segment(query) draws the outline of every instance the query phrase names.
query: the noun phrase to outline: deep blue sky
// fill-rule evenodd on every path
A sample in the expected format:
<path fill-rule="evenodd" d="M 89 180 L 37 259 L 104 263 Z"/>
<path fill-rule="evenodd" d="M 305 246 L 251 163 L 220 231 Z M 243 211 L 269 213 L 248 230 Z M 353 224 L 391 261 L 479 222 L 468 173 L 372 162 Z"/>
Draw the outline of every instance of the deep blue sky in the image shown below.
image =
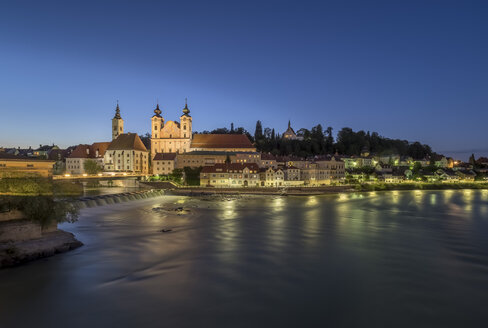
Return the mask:
<path fill-rule="evenodd" d="M 344 126 L 377 132 L 385 136 L 419 141 L 432 145 L 436 152 L 465 150 L 488 154 L 488 1 L 404 1 L 150 1 L 58 1 L 2 1 L 0 7 L 0 146 L 23 146 L 53 143 L 63 146 L 109 140 L 115 101 L 119 99 L 126 130 L 141 133 L 149 132 L 152 111 L 158 98 L 166 119 L 178 119 L 187 96 L 196 131 L 200 131 L 235 124 L 253 132 L 256 120 L 283 133 L 290 118 L 294 127 L 331 126 L 337 131 Z"/>

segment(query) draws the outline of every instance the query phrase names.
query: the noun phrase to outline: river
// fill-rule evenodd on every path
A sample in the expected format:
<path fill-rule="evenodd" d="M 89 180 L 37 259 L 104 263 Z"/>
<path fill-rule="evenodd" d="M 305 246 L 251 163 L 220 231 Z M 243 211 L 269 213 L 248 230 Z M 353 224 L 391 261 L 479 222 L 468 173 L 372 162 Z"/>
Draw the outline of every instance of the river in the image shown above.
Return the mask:
<path fill-rule="evenodd" d="M 239 199 L 203 199 L 178 196 L 165 196 L 107 206 L 83 209 L 77 223 L 60 225 L 64 229 L 72 232 L 86 245 L 76 250 L 14 268 L 0 270 L 0 327 L 336 327 L 485 327 L 488 318 L 488 191 L 401 191 L 294 197 L 252 196 Z"/>

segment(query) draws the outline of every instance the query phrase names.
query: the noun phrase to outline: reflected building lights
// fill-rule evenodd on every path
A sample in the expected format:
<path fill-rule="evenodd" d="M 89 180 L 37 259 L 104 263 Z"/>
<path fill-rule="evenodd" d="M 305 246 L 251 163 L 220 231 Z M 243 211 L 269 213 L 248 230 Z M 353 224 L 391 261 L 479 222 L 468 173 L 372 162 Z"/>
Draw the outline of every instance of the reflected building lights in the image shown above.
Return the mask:
<path fill-rule="evenodd" d="M 231 200 L 226 202 L 225 202 L 223 206 L 223 218 L 226 219 L 233 219 L 237 217 L 237 213 L 235 207 L 236 207 L 235 200 Z"/>
<path fill-rule="evenodd" d="M 446 204 L 450 203 L 451 199 L 453 195 L 453 190 L 446 190 L 446 192 L 445 190 L 443 194 L 444 196 L 444 203 Z"/>
<path fill-rule="evenodd" d="M 432 205 L 436 205 L 437 203 L 437 194 L 431 194 L 430 197 L 430 204 Z"/>
<path fill-rule="evenodd" d="M 306 205 L 308 207 L 312 207 L 318 204 L 318 197 L 316 196 L 309 196 L 307 200 Z"/>
<path fill-rule="evenodd" d="M 392 199 L 392 203 L 397 204 L 399 203 L 399 192 L 395 190 L 391 192 Z"/>

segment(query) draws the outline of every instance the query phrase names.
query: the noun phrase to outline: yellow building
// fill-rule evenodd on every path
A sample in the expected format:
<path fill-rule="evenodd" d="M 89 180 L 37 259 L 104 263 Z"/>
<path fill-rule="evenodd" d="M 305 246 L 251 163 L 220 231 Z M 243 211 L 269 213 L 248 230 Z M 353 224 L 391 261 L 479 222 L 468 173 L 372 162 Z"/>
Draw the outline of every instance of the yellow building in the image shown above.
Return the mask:
<path fill-rule="evenodd" d="M 231 162 L 236 162 L 236 153 L 227 152 L 219 151 L 189 151 L 191 152 L 177 154 L 175 161 L 175 167 L 180 169 L 185 167 L 198 168 L 196 167 L 212 166 L 216 164 L 221 164 L 226 162 L 227 158 L 229 158 Z"/>
<path fill-rule="evenodd" d="M 33 158 L 16 156 L 11 154 L 8 154 L 4 152 L 0 152 L 0 177 L 6 178 L 9 177 L 23 177 L 28 176 L 51 177 L 55 161 L 48 160 L 44 160 Z"/>
<path fill-rule="evenodd" d="M 245 164 L 241 163 L 233 163 L 229 164 L 216 164 L 216 165 L 203 168 L 200 174 L 200 186 L 225 187 L 258 187 L 260 183 L 259 172 L 259 168 L 257 164 L 253 163 L 249 163 Z"/>
<path fill-rule="evenodd" d="M 186 103 L 183 111 L 183 115 L 180 116 L 180 122 L 174 121 L 165 121 L 161 115 L 161 111 L 158 104 L 154 112 L 155 113 L 151 119 L 151 153 L 152 159 L 158 153 L 183 153 L 189 151 L 192 138 L 192 117 L 189 115 L 190 111 Z"/>
<path fill-rule="evenodd" d="M 280 168 L 276 169 L 272 167 L 267 167 L 269 168 L 261 168 L 260 173 L 260 185 L 263 187 L 279 187 L 284 186 L 284 174 L 283 170 L 279 169 Z"/>

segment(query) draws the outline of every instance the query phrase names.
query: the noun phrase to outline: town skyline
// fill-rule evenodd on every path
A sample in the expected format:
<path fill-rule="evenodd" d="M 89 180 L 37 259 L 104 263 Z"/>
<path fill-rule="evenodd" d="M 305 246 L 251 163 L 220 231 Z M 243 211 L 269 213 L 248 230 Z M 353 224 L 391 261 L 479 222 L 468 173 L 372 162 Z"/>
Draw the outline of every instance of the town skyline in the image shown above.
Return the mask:
<path fill-rule="evenodd" d="M 115 101 L 119 99 L 129 130 L 142 135 L 150 130 L 145 118 L 150 116 L 158 98 L 162 108 L 171 117 L 178 114 L 187 96 L 196 120 L 194 130 L 200 131 L 229 126 L 231 122 L 252 131 L 256 120 L 262 120 L 263 125 L 285 130 L 289 119 L 295 127 L 332 126 L 336 132 L 344 126 L 356 130 L 375 131 L 388 138 L 399 138 L 429 144 L 437 152 L 455 156 L 458 151 L 488 156 L 483 124 L 488 119 L 487 70 L 485 59 L 488 55 L 486 39 L 488 24 L 485 19 L 488 9 L 484 2 L 458 3 L 392 3 L 378 1 L 367 5 L 359 1 L 352 6 L 330 3 L 248 2 L 239 4 L 207 2 L 205 6 L 197 2 L 180 4 L 148 3 L 144 5 L 87 1 L 75 8 L 48 3 L 11 4 L 0 12 L 0 39 L 4 50 L 0 54 L 4 79 L 0 79 L 1 144 L 5 147 L 58 143 L 65 146 L 108 138 L 105 133 Z"/>
<path fill-rule="evenodd" d="M 407 140 L 410 142 L 419 142 L 431 146 L 433 151 L 459 160 L 467 160 L 473 153 L 482 157 L 488 155 L 488 149 L 465 149 L 440 151 L 431 145 L 418 139 L 411 140 L 401 137 L 394 137 L 382 134 L 378 132 L 363 128 L 351 129 L 354 131 L 362 131 L 370 133 L 376 132 L 383 137 L 393 139 Z M 53 141 L 51 142 L 39 142 L 33 141 L 32 143 L 20 144 L 19 143 L 11 145 L 7 143 L 0 145 L 0 147 L 11 148 L 30 148 L 35 149 L 39 146 L 48 145 L 56 145 L 62 148 L 66 148 L 80 144 L 92 144 L 94 134 L 90 134 L 86 139 L 86 142 L 77 142 L 71 143 Z M 263 129 L 266 128 L 274 129 L 277 135 L 280 136 L 286 131 L 286 126 L 290 121 L 296 132 L 302 128 L 310 130 L 314 126 L 321 124 L 324 130 L 331 126 L 317 121 L 314 125 L 304 127 L 294 125 L 292 119 L 287 119 L 285 128 L 278 127 L 267 124 L 258 119 L 263 125 Z M 253 126 L 249 127 L 244 126 L 236 122 L 231 121 L 224 125 L 218 125 L 218 123 L 210 128 L 206 129 L 194 129 L 192 133 L 201 133 L 224 128 L 230 130 L 232 125 L 236 128 L 241 127 L 254 136 L 255 121 Z M 187 97 L 183 103 L 184 104 L 179 110 L 174 113 L 174 117 L 171 116 L 173 110 L 166 110 L 161 104 L 158 98 L 152 111 L 158 106 L 161 110 L 161 115 L 165 117 L 166 121 L 173 121 L 177 119 L 181 113 L 181 109 L 185 108 L 187 101 Z M 147 130 L 136 131 L 131 127 L 138 126 L 142 124 L 132 124 L 126 120 L 124 121 L 127 122 L 125 131 L 138 134 L 142 136 L 147 134 L 151 134 L 151 127 L 149 123 Z M 110 120 L 117 106 L 119 106 L 122 118 L 133 117 L 133 113 L 141 113 L 137 111 L 126 113 L 118 99 L 115 103 L 108 120 Z M 110 140 L 110 134 L 105 126 L 103 136 L 95 140 Z M 351 128 L 350 126 L 345 126 L 339 128 L 333 127 L 333 132 L 334 140 L 337 140 L 337 133 L 343 128 Z M 197 118 L 196 126 L 199 126 Z M 192 111 L 192 116 L 195 114 Z"/>

